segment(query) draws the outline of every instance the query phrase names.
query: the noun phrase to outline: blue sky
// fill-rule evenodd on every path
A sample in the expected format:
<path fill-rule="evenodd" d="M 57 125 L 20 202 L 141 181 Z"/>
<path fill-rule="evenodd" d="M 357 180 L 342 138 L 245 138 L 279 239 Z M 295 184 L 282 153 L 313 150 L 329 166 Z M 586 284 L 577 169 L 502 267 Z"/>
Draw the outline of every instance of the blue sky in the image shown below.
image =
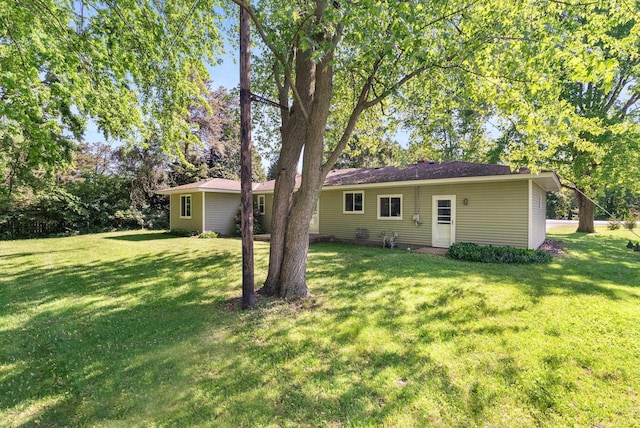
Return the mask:
<path fill-rule="evenodd" d="M 215 66 L 209 67 L 210 76 L 213 81 L 213 86 L 216 87 L 223 86 L 227 88 L 233 88 L 239 85 L 239 68 L 237 59 L 232 54 L 221 56 L 221 64 Z M 89 143 L 98 142 L 102 143 L 105 142 L 105 137 L 103 135 L 97 128 L 93 121 L 89 121 L 85 135 L 84 141 Z M 108 143 L 114 145 L 118 145 L 120 141 L 106 141 Z"/>
<path fill-rule="evenodd" d="M 221 86 L 228 88 L 236 88 L 239 84 L 239 69 L 238 60 L 235 55 L 235 52 L 231 52 L 220 57 L 221 62 L 219 65 L 208 67 L 214 88 Z M 97 129 L 94 123 L 90 121 L 86 130 L 84 141 L 91 143 L 94 142 L 105 142 L 105 137 Z M 409 135 L 406 131 L 400 130 L 396 133 L 395 139 L 404 147 L 408 146 Z M 120 141 L 106 141 L 113 145 L 119 145 Z"/>

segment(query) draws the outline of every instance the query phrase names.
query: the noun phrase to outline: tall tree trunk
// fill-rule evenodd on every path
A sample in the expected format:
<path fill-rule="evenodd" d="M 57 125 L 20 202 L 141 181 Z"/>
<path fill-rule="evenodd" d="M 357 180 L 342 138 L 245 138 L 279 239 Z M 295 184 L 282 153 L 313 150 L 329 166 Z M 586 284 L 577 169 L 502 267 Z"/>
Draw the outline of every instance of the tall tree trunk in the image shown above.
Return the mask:
<path fill-rule="evenodd" d="M 298 163 L 306 137 L 307 123 L 303 110 L 308 112 L 311 107 L 314 93 L 315 71 L 316 66 L 311 57 L 312 51 L 297 52 L 296 59 L 296 86 L 302 105 L 294 103 L 290 111 L 282 113 L 282 145 L 277 166 L 277 172 L 272 211 L 270 251 L 268 274 L 263 287 L 259 290 L 260 294 L 269 295 L 279 295 L 281 291 L 281 269 L 285 251 L 285 241 L 295 184 Z"/>
<path fill-rule="evenodd" d="M 307 192 L 302 192 L 299 190 L 294 197 L 294 201 L 289 222 L 287 226 L 287 230 L 283 261 L 280 274 L 281 282 L 281 287 L 280 296 L 289 299 L 293 299 L 304 298 L 310 296 L 306 281 L 306 268 L 309 240 L 309 222 L 313 211 L 308 209 L 313 196 Z"/>
<path fill-rule="evenodd" d="M 334 54 L 331 49 L 319 61 L 314 57 L 311 49 L 297 51 L 295 57 L 295 88 L 299 105 L 294 104 L 290 116 L 283 123 L 283 143 L 278 165 L 278 177 L 274 194 L 274 198 L 269 269 L 268 277 L 263 288 L 266 294 L 277 294 L 286 298 L 303 298 L 309 296 L 306 280 L 306 262 L 308 250 L 309 223 L 326 174 L 323 170 L 324 137 L 333 91 L 333 64 Z M 340 25 L 332 38 L 322 31 L 318 32 L 314 23 L 321 22 L 325 10 L 330 3 L 326 0 L 316 0 L 315 11 L 315 22 L 309 22 L 306 33 L 321 43 L 329 43 L 336 46 L 343 30 Z M 304 145 L 303 167 L 300 187 L 294 195 L 295 171 L 301 150 Z M 285 183 L 278 183 L 281 179 Z"/>
<path fill-rule="evenodd" d="M 594 212 L 595 206 L 593 202 L 588 198 L 579 190 L 575 190 L 579 214 L 579 223 L 578 227 L 577 232 L 590 233 L 595 233 L 594 222 Z"/>
<path fill-rule="evenodd" d="M 327 123 L 333 90 L 333 69 L 331 63 L 334 55 L 328 54 L 317 64 L 314 89 L 315 96 L 312 103 L 308 118 L 303 159 L 303 167 L 300 187 L 294 196 L 285 238 L 284 256 L 280 272 L 281 296 L 287 298 L 303 298 L 310 295 L 306 282 L 306 264 L 308 249 L 309 224 L 315 207 L 326 175 L 323 171 L 324 134 Z"/>
<path fill-rule="evenodd" d="M 293 193 L 295 189 L 295 181 L 297 173 L 297 166 L 304 140 L 306 126 L 304 118 L 300 117 L 296 119 L 292 118 L 289 122 L 292 126 L 287 135 L 287 139 L 283 143 L 278 161 L 278 166 L 272 211 L 271 232 L 269 266 L 267 278 L 259 293 L 265 295 L 280 295 L 280 274 L 285 248 L 285 240 L 290 211 L 291 210 Z"/>

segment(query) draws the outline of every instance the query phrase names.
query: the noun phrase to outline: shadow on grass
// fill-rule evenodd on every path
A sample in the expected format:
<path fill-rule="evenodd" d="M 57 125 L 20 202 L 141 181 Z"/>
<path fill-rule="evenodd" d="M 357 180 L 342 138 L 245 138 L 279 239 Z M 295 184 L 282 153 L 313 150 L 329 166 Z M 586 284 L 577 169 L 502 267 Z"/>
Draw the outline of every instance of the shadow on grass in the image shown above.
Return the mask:
<path fill-rule="evenodd" d="M 45 426 L 79 426 L 140 415 L 141 419 L 160 410 L 149 400 L 161 398 L 169 402 L 189 389 L 190 379 L 187 374 L 195 364 L 189 343 L 206 328 L 229 316 L 224 306 L 225 296 L 236 279 L 234 275 L 225 275 L 241 263 L 239 256 L 224 252 L 183 255 L 165 252 L 105 262 L 81 262 L 61 268 L 36 267 L 17 274 L 0 289 L 0 315 L 24 313 L 16 325 L 0 330 L 0 366 L 7 369 L 0 372 L 0 408 L 17 418 L 11 425 L 38 424 Z M 203 276 L 192 276 L 191 272 L 200 272 Z M 208 271 L 218 275 L 205 276 Z M 37 314 L 29 308 L 38 308 Z"/>
<path fill-rule="evenodd" d="M 149 233 L 139 234 L 141 233 L 133 234 L 121 235 L 108 237 L 104 238 L 107 239 L 121 241 L 140 242 L 156 240 L 160 240 L 176 238 L 177 237 L 166 232 L 152 232 L 154 233 Z"/>
<path fill-rule="evenodd" d="M 583 235 L 568 235 L 569 253 L 547 266 L 511 266 L 464 263 L 430 255 L 409 255 L 403 252 L 338 244 L 317 244 L 311 247 L 308 277 L 319 302 L 310 310 L 274 299 L 260 298 L 258 310 L 236 311 L 241 261 L 239 252 L 194 250 L 188 254 L 167 251 L 102 262 L 79 263 L 63 268 L 41 267 L 18 273 L 0 289 L 1 313 L 25 313 L 24 321 L 0 330 L 0 368 L 0 408 L 26 414 L 25 424 L 38 422 L 42 425 L 93 425 L 119 419 L 129 425 L 213 425 L 230 426 L 283 425 L 373 425 L 396 424 L 398 415 L 411 413 L 416 425 L 484 425 L 498 399 L 483 379 L 463 380 L 433 355 L 429 346 L 450 347 L 455 359 L 474 358 L 474 338 L 498 343 L 509 335 L 525 333 L 531 328 L 524 313 L 546 296 L 565 294 L 601 296 L 613 300 L 634 297 L 625 287 L 638 287 L 638 273 L 618 240 L 604 240 L 596 246 L 583 242 Z M 496 356 L 491 374 L 507 386 L 516 385 L 526 401 L 518 410 L 538 415 L 537 423 L 545 425 L 545 412 L 554 410 L 561 395 L 572 387 L 557 374 L 558 361 L 551 354 L 539 376 L 529 382 L 524 376 L 525 367 L 510 354 Z M 513 304 L 496 305 L 486 289 L 474 284 L 499 284 L 506 281 L 527 297 Z M 607 285 L 613 274 L 618 288 Z"/>

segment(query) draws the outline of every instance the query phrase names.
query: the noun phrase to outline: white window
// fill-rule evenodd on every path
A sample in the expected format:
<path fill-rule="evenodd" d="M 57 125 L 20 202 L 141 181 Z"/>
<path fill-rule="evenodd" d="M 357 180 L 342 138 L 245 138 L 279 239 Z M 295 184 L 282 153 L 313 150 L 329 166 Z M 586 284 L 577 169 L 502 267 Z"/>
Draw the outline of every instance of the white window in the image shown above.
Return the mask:
<path fill-rule="evenodd" d="M 263 215 L 265 214 L 266 210 L 265 195 L 258 195 L 257 198 L 257 206 L 258 214 Z"/>
<path fill-rule="evenodd" d="M 180 198 L 180 218 L 191 218 L 191 195 L 181 195 Z"/>
<path fill-rule="evenodd" d="M 378 219 L 393 219 L 402 220 L 402 195 L 378 195 Z"/>
<path fill-rule="evenodd" d="M 343 214 L 349 214 L 353 213 L 362 214 L 364 213 L 364 191 L 344 191 L 343 194 Z"/>

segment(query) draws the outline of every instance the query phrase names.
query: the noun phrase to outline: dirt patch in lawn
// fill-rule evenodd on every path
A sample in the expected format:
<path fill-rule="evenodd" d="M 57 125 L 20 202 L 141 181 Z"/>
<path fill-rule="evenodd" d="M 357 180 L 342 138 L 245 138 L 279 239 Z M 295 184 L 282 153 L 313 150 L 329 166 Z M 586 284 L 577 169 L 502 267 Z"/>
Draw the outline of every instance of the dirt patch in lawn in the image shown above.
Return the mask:
<path fill-rule="evenodd" d="M 543 243 L 538 249 L 546 252 L 553 255 L 558 255 L 563 253 L 564 246 L 562 242 L 548 239 L 546 239 Z"/>

